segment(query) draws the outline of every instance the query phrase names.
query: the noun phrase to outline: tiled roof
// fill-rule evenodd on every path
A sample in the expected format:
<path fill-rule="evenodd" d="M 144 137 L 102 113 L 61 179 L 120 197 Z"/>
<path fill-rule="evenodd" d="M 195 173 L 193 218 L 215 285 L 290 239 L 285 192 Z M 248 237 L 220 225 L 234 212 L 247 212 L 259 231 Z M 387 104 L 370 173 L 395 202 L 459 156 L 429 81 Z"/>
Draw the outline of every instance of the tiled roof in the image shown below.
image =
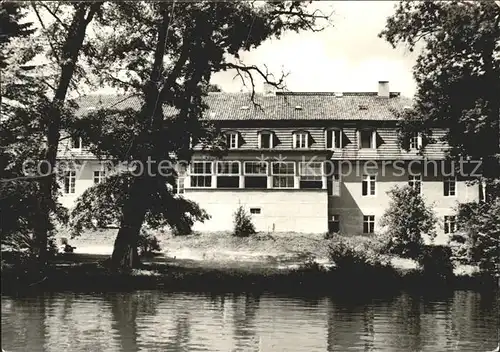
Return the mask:
<path fill-rule="evenodd" d="M 343 93 L 342 95 L 334 93 L 310 92 L 301 93 L 297 92 L 290 93 L 278 93 L 274 95 L 268 95 L 256 94 L 254 100 L 260 107 L 253 104 L 248 93 L 211 93 L 205 98 L 209 108 L 206 113 L 206 118 L 213 121 L 264 120 L 366 120 L 377 121 L 398 120 L 393 111 L 400 111 L 412 104 L 411 100 L 401 96 L 397 93 L 392 93 L 390 98 L 378 97 L 376 93 Z M 138 97 L 133 97 L 106 95 L 90 95 L 82 98 L 78 101 L 80 108 L 77 114 L 84 114 L 94 108 L 114 108 L 118 109 L 137 108 L 141 105 Z M 167 108 L 166 114 L 171 114 L 175 112 L 173 108 Z"/>

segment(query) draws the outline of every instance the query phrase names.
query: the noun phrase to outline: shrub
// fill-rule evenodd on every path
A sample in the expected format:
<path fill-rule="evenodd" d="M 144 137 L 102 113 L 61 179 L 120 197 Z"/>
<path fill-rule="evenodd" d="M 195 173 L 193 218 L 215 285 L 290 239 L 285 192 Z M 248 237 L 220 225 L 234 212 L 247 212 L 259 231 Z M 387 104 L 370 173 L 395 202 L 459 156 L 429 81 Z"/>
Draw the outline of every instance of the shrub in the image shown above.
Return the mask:
<path fill-rule="evenodd" d="M 247 237 L 256 233 L 255 228 L 251 220 L 251 216 L 248 214 L 241 205 L 234 214 L 234 230 L 233 235 L 237 237 Z"/>
<path fill-rule="evenodd" d="M 500 197 L 487 202 L 459 204 L 458 211 L 457 223 L 459 230 L 451 239 L 454 249 L 454 256 L 462 259 L 466 259 L 470 262 L 478 265 L 484 273 L 495 273 L 497 265 L 500 265 Z"/>
<path fill-rule="evenodd" d="M 423 235 L 427 235 L 432 239 L 436 235 L 435 230 L 437 219 L 431 208 L 426 205 L 419 192 L 411 187 L 407 186 L 402 188 L 396 187 L 387 192 L 391 198 L 391 203 L 382 218 L 381 225 L 387 228 L 385 236 L 388 236 L 387 248 L 389 252 L 398 255 L 402 257 L 416 260 L 422 253 L 423 243 Z"/>
<path fill-rule="evenodd" d="M 444 246 L 425 246 L 423 249 L 421 254 L 418 259 L 418 262 L 422 269 L 424 276 L 430 276 L 446 280 L 453 277 L 453 272 L 454 266 L 452 260 L 451 261 L 452 253 L 451 248 Z"/>
<path fill-rule="evenodd" d="M 365 248 L 358 249 L 353 245 L 346 242 L 346 241 L 342 239 L 339 241 L 329 245 L 329 257 L 335 264 L 337 269 L 344 270 L 342 269 L 351 270 L 362 270 L 365 268 L 373 266 L 383 265 L 381 258 L 378 253 L 370 252 Z"/>
<path fill-rule="evenodd" d="M 161 247 L 158 238 L 150 233 L 143 229 L 142 228 L 139 238 L 138 244 L 139 256 L 149 256 L 153 255 L 157 252 L 161 251 Z"/>

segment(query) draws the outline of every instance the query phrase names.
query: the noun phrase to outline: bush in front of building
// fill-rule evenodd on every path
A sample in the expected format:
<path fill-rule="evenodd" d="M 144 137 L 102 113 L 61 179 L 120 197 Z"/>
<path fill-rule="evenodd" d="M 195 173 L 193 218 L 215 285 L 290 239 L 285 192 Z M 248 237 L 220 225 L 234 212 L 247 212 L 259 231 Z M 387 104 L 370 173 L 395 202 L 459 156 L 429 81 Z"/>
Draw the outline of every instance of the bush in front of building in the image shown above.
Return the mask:
<path fill-rule="evenodd" d="M 234 214 L 234 228 L 233 235 L 237 237 L 247 237 L 256 233 L 255 227 L 252 221 L 251 217 L 245 210 L 241 205 Z"/>
<path fill-rule="evenodd" d="M 424 246 L 424 235 L 428 236 L 432 239 L 436 237 L 435 227 L 436 229 L 437 219 L 431 207 L 427 205 L 421 195 L 419 190 L 409 186 L 401 187 L 396 186 L 388 192 L 391 199 L 389 207 L 384 214 L 382 218 L 381 225 L 386 228 L 383 236 L 387 238 L 387 251 L 392 254 L 405 258 L 416 260 L 422 255 Z"/>

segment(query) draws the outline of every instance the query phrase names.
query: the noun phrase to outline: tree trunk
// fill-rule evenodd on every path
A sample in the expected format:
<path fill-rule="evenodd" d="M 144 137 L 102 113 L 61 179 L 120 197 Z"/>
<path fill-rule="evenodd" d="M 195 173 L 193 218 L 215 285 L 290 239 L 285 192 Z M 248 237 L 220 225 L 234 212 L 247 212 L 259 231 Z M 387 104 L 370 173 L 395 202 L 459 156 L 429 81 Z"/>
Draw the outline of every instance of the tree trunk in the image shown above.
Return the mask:
<path fill-rule="evenodd" d="M 121 268 L 126 269 L 136 268 L 140 265 L 140 261 L 137 248 L 141 227 L 144 221 L 147 210 L 148 194 L 149 194 L 147 180 L 143 178 L 135 179 L 131 187 L 129 197 L 124 205 L 123 216 L 117 236 L 114 243 L 114 247 L 111 259 L 111 266 L 115 269 Z"/>
<path fill-rule="evenodd" d="M 61 61 L 61 74 L 55 91 L 54 98 L 47 112 L 49 119 L 46 136 L 47 140 L 47 146 L 44 157 L 44 162 L 41 166 L 43 174 L 51 174 L 40 180 L 40 191 L 41 195 L 39 208 L 40 214 L 34 230 L 34 235 L 37 246 L 39 263 L 45 264 L 47 260 L 47 254 L 48 234 L 51 225 L 50 214 L 53 208 L 54 198 L 55 181 L 53 172 L 55 167 L 60 134 L 62 108 L 66 97 L 69 86 L 73 76 L 80 51 L 85 37 L 86 29 L 96 12 L 102 4 L 100 3 L 93 3 L 90 5 L 82 3 L 76 10 L 74 15 L 62 50 Z"/>
<path fill-rule="evenodd" d="M 111 260 L 111 264 L 113 268 L 132 268 L 137 267 L 140 263 L 137 248 L 141 227 L 144 221 L 150 199 L 150 186 L 155 183 L 150 179 L 158 173 L 158 163 L 152 165 L 152 175 L 143 174 L 135 178 L 129 190 L 129 197 L 124 206 L 123 211 L 123 218 L 114 244 L 114 248 Z M 168 15 L 167 6 L 163 4 L 163 20 L 158 29 L 158 39 L 156 45 L 153 64 L 149 80 L 144 87 L 145 103 L 141 112 L 142 118 L 150 120 L 151 135 L 152 147 L 149 151 L 149 157 L 153 156 L 161 136 L 159 132 L 163 124 L 163 103 L 160 98 L 161 95 L 159 85 L 162 75 L 167 33 L 170 19 Z M 143 166 L 147 161 L 147 157 L 143 157 Z M 144 134 L 148 131 L 142 131 Z M 169 88 L 167 83 L 166 89 Z"/>

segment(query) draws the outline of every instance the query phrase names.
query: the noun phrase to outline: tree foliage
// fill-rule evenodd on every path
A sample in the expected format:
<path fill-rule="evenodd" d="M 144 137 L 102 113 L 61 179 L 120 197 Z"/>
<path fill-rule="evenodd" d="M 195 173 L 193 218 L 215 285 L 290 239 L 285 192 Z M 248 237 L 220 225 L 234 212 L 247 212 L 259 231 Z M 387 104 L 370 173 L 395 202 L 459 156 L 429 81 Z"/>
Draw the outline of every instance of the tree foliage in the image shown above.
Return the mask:
<path fill-rule="evenodd" d="M 494 273 L 497 265 L 500 265 L 500 199 L 496 199 L 491 202 L 469 203 L 459 205 L 457 222 L 458 224 L 458 232 L 451 238 L 455 249 L 462 249 L 462 253 L 455 252 L 455 255 L 464 258 L 469 262 L 478 265 L 484 272 Z"/>
<path fill-rule="evenodd" d="M 386 234 L 388 238 L 388 250 L 393 253 L 405 258 L 418 259 L 421 254 L 424 243 L 424 235 L 429 236 L 432 240 L 436 235 L 435 229 L 437 220 L 431 208 L 427 206 L 419 191 L 409 186 L 392 188 L 388 193 L 391 199 L 389 207 L 385 212 L 381 221 L 381 225 L 386 227 Z"/>
<path fill-rule="evenodd" d="M 271 2 L 260 5 L 250 2 L 212 2 L 184 3 L 179 6 L 169 2 L 151 3 L 108 3 L 97 23 L 99 36 L 86 49 L 90 54 L 88 64 L 103 83 L 126 91 L 128 98 L 135 99 L 134 107 L 126 110 L 104 109 L 88 114 L 73 127 L 91 142 L 91 151 L 98 155 L 112 158 L 118 161 L 140 161 L 144 166 L 148 159 L 154 162 L 149 172 L 133 177 L 128 170 L 84 193 L 72 215 L 76 228 L 83 228 L 94 222 L 107 219 L 110 210 L 114 211 L 121 222 L 111 262 L 116 266 L 137 265 L 137 241 L 142 224 L 170 226 L 176 232 L 189 232 L 192 222 L 205 220 L 208 216 L 194 203 L 173 194 L 170 185 L 174 185 L 178 176 L 176 169 L 166 175 L 158 172 L 158 161 L 167 161 L 171 166 L 183 160 L 189 162 L 193 153 L 191 144 L 199 144 L 216 155 L 220 155 L 224 148 L 223 140 L 217 129 L 203 121 L 202 117 L 207 108 L 204 99 L 213 73 L 233 69 L 243 78 L 249 78 L 253 88 L 254 74 L 278 86 L 283 84 L 283 79 L 272 80 L 270 74 L 255 66 L 248 66 L 239 61 L 239 52 L 257 47 L 266 39 L 280 36 L 283 32 L 315 29 L 316 20 L 325 16 L 307 11 L 307 3 L 287 2 Z M 118 193 L 114 191 L 116 184 L 125 186 Z M 113 200 L 116 205 L 102 211 L 98 208 L 108 207 Z M 99 198 L 105 194 L 109 202 L 104 202 Z M 119 193 L 123 196 L 118 202 Z"/>
<path fill-rule="evenodd" d="M 500 176 L 499 157 L 499 147 L 500 101 L 497 96 L 500 91 L 500 8 L 492 1 L 437 1 L 415 2 L 401 1 L 394 15 L 388 18 L 386 27 L 379 35 L 393 45 L 406 44 L 411 51 L 422 46 L 414 71 L 417 87 L 414 110 L 402 123 L 402 134 L 408 139 L 409 134 L 416 129 L 421 129 L 428 137 L 432 127 L 445 127 L 449 130 L 444 139 L 450 146 L 449 158 L 466 157 L 483 162 L 482 172 L 489 184 L 496 185 Z"/>
<path fill-rule="evenodd" d="M 6 27 L 23 40 L 9 40 L 2 44 L 2 114 L 2 141 L 2 185 L 0 191 L 2 197 L 11 203 L 2 203 L 2 216 L 11 217 L 18 220 L 7 222 L 8 233 L 32 231 L 38 250 L 38 256 L 41 262 L 45 264 L 49 235 L 54 231 L 54 219 L 65 220 L 64 208 L 57 202 L 58 188 L 54 172 L 61 131 L 69 123 L 73 106 L 67 102 L 66 98 L 71 89 L 77 87 L 74 78 L 81 78 L 84 72 L 78 69 L 77 61 L 84 43 L 87 27 L 102 4 L 98 2 L 90 3 L 56 3 L 34 2 L 19 4 L 24 9 L 29 8 L 39 21 L 36 32 L 31 31 L 31 27 L 21 22 L 20 12 L 8 10 L 12 6 L 6 2 L 2 2 L 2 6 L 12 13 L 13 22 Z M 21 164 L 31 159 L 33 175 L 27 176 Z M 33 59 L 38 58 L 46 61 L 35 65 Z M 47 16 L 53 20 L 46 23 Z M 41 169 L 36 167 L 41 160 Z M 28 33 L 33 36 L 26 39 Z"/>

